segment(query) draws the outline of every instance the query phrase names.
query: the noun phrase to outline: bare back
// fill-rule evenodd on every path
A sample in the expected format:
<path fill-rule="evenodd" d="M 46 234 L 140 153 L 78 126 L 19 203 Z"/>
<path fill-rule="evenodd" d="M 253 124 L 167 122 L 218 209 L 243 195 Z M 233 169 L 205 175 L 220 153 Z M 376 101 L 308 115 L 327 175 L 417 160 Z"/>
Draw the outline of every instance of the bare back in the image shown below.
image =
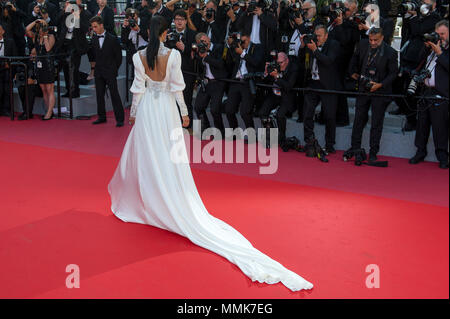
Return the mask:
<path fill-rule="evenodd" d="M 167 54 L 163 55 L 157 55 L 155 64 L 155 68 L 153 70 L 149 67 L 147 62 L 147 58 L 141 54 L 139 54 L 139 56 L 144 67 L 146 75 L 153 81 L 156 82 L 163 82 L 166 77 L 168 60 L 170 56 L 171 50 L 169 50 Z"/>

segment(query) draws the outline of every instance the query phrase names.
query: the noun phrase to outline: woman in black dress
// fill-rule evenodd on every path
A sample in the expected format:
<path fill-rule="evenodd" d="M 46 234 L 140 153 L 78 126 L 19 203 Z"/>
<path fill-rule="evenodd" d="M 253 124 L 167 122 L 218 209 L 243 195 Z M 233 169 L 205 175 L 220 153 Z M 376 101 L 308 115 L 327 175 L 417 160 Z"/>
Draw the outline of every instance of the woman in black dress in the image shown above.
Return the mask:
<path fill-rule="evenodd" d="M 55 103 L 54 87 L 55 77 L 55 73 L 54 58 L 50 56 L 55 43 L 55 36 L 48 31 L 48 25 L 44 19 L 38 19 L 28 25 L 26 29 L 27 35 L 33 39 L 33 46 L 30 55 L 36 57 L 35 62 L 35 72 L 37 81 L 42 90 L 45 104 L 47 107 L 46 115 L 41 118 L 44 120 L 48 120 L 54 117 L 53 110 Z"/>

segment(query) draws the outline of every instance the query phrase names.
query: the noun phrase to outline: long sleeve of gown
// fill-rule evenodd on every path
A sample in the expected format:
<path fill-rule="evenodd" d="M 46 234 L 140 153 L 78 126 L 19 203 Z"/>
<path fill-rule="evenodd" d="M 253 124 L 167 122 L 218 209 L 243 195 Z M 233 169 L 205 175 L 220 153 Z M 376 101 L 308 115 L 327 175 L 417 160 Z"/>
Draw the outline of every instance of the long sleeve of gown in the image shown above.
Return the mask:
<path fill-rule="evenodd" d="M 132 103 L 130 111 L 130 117 L 136 117 L 136 115 L 139 103 L 146 90 L 145 71 L 141 64 L 143 63 L 140 60 L 139 51 L 133 55 L 133 62 L 135 70 L 135 76 L 131 87 L 129 92 L 133 93 Z"/>
<path fill-rule="evenodd" d="M 183 91 L 185 88 L 185 84 L 183 75 L 181 69 L 181 56 L 178 50 L 174 50 L 173 55 L 174 53 L 174 61 L 171 68 L 170 91 L 174 93 L 177 102 L 180 108 L 180 112 L 182 116 L 187 116 L 188 112 L 186 104 L 184 100 Z"/>

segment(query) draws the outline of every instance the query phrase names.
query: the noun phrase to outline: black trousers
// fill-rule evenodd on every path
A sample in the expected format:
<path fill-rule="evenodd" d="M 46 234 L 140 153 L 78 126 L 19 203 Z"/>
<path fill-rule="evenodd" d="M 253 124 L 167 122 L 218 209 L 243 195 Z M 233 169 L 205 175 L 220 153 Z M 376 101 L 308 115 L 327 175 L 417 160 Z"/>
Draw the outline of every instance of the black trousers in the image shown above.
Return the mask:
<path fill-rule="evenodd" d="M 271 92 L 263 103 L 259 111 L 258 115 L 261 119 L 265 119 L 269 117 L 270 113 L 276 106 L 280 106 L 277 112 L 277 122 L 279 134 L 279 141 L 285 140 L 286 136 L 286 127 L 287 117 L 292 115 L 295 110 L 295 105 L 294 101 L 295 97 L 295 93 L 288 95 L 284 95 L 278 96 L 272 93 Z"/>
<path fill-rule="evenodd" d="M 0 70 L 0 113 L 6 112 L 10 112 L 11 111 L 10 102 L 10 90 L 9 73 L 9 69 L 4 69 Z"/>
<path fill-rule="evenodd" d="M 437 159 L 441 162 L 448 161 L 448 145 L 449 139 L 448 135 L 449 129 L 449 104 L 447 101 L 427 100 L 423 103 L 424 105 L 419 105 L 418 120 L 415 140 L 415 144 L 417 148 L 417 153 L 420 155 L 426 156 L 427 152 L 427 145 L 430 133 L 432 127 L 434 146 L 435 144 L 435 152 Z M 424 96 L 429 96 L 439 94 L 433 89 L 426 89 Z"/>
<path fill-rule="evenodd" d="M 385 116 L 385 112 L 390 100 L 382 97 L 376 97 L 358 96 L 356 100 L 356 110 L 352 133 L 352 149 L 361 149 L 362 137 L 363 131 L 368 121 L 368 115 L 370 107 L 371 109 L 372 115 L 370 134 L 370 152 L 376 154 L 379 152 L 380 141 L 382 136 L 383 124 Z"/>
<path fill-rule="evenodd" d="M 320 100 L 322 103 L 322 109 L 324 113 L 326 128 L 325 136 L 326 146 L 332 146 L 335 144 L 336 128 L 336 120 L 338 97 L 336 94 L 329 94 L 310 92 L 305 92 L 304 115 L 304 138 L 306 143 L 314 137 L 314 118 L 315 110 Z M 311 80 L 308 86 L 309 88 L 318 89 L 325 89 L 319 81 Z"/>
<path fill-rule="evenodd" d="M 254 128 L 253 111 L 253 103 L 255 97 L 251 94 L 248 82 L 244 81 L 241 83 L 231 83 L 228 93 L 228 98 L 225 107 L 225 109 L 230 128 L 234 129 L 238 128 L 238 122 L 236 114 L 240 107 L 240 114 L 245 124 L 245 128 Z"/>
<path fill-rule="evenodd" d="M 70 60 L 68 61 L 66 57 L 62 57 L 62 65 L 67 93 L 70 89 L 74 92 L 78 93 L 79 91 L 80 78 L 80 74 L 79 70 L 81 61 L 81 57 L 74 49 L 74 41 L 65 41 L 62 48 L 62 52 L 70 52 Z M 70 80 L 71 75 L 73 80 L 73 85 Z M 69 73 L 71 68 L 72 73 L 73 74 Z M 71 65 L 68 64 L 71 63 Z"/>
<path fill-rule="evenodd" d="M 42 91 L 39 85 L 37 84 L 32 84 L 28 85 L 28 116 L 32 115 L 33 114 L 33 110 L 35 99 L 35 97 L 42 97 Z M 19 95 L 22 105 L 23 112 L 25 113 L 26 109 L 26 99 L 25 86 L 19 86 L 18 89 Z"/>
<path fill-rule="evenodd" d="M 206 129 L 210 127 L 210 123 L 206 114 L 206 109 L 210 103 L 211 113 L 213 117 L 214 123 L 214 127 L 218 128 L 223 134 L 224 130 L 224 126 L 222 118 L 222 114 L 221 109 L 225 86 L 225 82 L 213 80 L 209 80 L 209 81 L 205 88 L 205 92 L 204 93 L 200 87 L 195 102 L 195 110 L 199 118 L 202 122 L 202 128 Z"/>
<path fill-rule="evenodd" d="M 105 96 L 106 90 L 106 86 L 108 86 L 112 101 L 116 122 L 124 122 L 124 109 L 122 103 L 121 98 L 118 91 L 117 78 L 110 78 L 104 77 L 100 75 L 95 75 L 96 96 L 97 100 L 97 111 L 99 119 L 106 119 Z"/>
<path fill-rule="evenodd" d="M 417 100 L 411 97 L 407 97 L 405 98 L 396 98 L 395 101 L 401 113 L 406 115 L 407 122 L 412 125 L 416 125 L 417 121 Z M 401 77 L 396 78 L 393 83 L 393 94 L 405 94 L 406 91 L 411 81 L 411 77 L 405 74 Z"/>

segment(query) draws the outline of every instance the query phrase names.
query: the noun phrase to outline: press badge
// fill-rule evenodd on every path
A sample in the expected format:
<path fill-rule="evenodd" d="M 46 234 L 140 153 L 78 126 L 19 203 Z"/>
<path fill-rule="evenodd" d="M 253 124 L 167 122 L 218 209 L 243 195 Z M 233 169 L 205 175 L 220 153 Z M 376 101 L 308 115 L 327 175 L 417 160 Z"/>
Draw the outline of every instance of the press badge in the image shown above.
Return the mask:
<path fill-rule="evenodd" d="M 42 67 L 42 62 L 41 61 L 37 61 L 37 68 L 41 69 Z"/>

